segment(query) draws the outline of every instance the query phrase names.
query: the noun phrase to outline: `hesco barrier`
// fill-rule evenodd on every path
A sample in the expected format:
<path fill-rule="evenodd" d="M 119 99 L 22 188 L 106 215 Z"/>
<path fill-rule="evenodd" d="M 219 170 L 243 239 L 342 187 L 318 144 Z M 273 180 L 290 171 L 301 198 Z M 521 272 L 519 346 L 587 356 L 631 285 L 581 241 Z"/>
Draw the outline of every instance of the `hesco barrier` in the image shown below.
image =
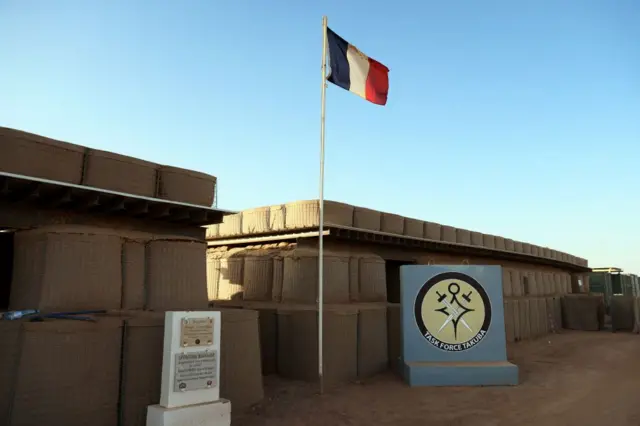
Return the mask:
<path fill-rule="evenodd" d="M 145 426 L 147 406 L 159 403 L 161 382 L 164 330 L 164 313 L 144 311 L 112 311 L 107 314 L 94 316 L 96 322 L 49 320 L 34 322 L 22 320 L 0 322 L 0 341 L 4 342 L 0 356 L 0 414 L 6 426 L 28 426 L 38 424 L 82 426 L 88 425 L 109 426 Z M 252 310 L 221 309 L 221 370 L 220 385 L 221 397 L 231 400 L 238 411 L 260 401 L 263 397 L 263 389 L 257 312 Z"/>
<path fill-rule="evenodd" d="M 382 232 L 385 232 L 400 235 L 404 234 L 404 219 L 402 216 L 394 214 L 382 212 L 381 215 L 381 224 L 380 228 Z"/>
<path fill-rule="evenodd" d="M 380 231 L 381 227 L 381 212 L 361 207 L 356 206 L 354 209 L 354 227 L 373 231 Z"/>
<path fill-rule="evenodd" d="M 160 166 L 158 170 L 158 197 L 164 199 L 209 207 L 213 205 L 217 177 L 196 171 L 169 166 Z"/>
<path fill-rule="evenodd" d="M 199 309 L 207 306 L 206 275 L 206 243 L 178 237 L 157 239 L 151 234 L 81 226 L 64 225 L 17 232 L 14 241 L 14 270 L 11 287 L 10 310 L 39 309 L 44 312 L 96 309 Z"/>
<path fill-rule="evenodd" d="M 146 406 L 158 403 L 160 396 L 162 361 L 162 353 L 164 334 L 164 313 L 122 311 L 118 313 L 125 321 L 121 391 L 120 396 L 120 420 L 122 426 L 144 426 L 146 422 Z M 237 410 L 241 410 L 260 401 L 263 397 L 262 369 L 260 364 L 259 329 L 257 311 L 249 310 L 220 309 L 221 315 L 221 351 L 220 358 L 221 368 L 220 387 L 221 397 L 231 400 Z"/>
<path fill-rule="evenodd" d="M 390 368 L 395 372 L 402 375 L 403 362 L 402 364 L 402 340 L 401 317 L 401 304 L 388 304 L 387 316 L 388 354 Z"/>
<path fill-rule="evenodd" d="M 120 426 L 142 426 L 146 424 L 146 416 L 147 406 L 156 403 L 160 400 L 164 330 L 164 315 L 160 313 L 152 313 L 138 312 L 127 318 L 124 311 L 125 324 L 123 342 L 122 375 L 120 397 Z"/>
<path fill-rule="evenodd" d="M 267 207 L 260 207 L 243 211 L 242 216 L 242 225 L 241 229 L 243 234 L 258 234 L 268 232 L 271 230 L 270 221 L 270 213 L 271 209 L 268 205 Z"/>
<path fill-rule="evenodd" d="M 44 424 L 79 426 L 89 425 L 110 426 L 118 424 L 118 408 L 122 329 L 122 320 L 115 318 L 103 318 L 95 323 L 75 321 L 28 322 L 20 321 L 0 323 L 0 338 L 3 342 L 2 361 L 0 365 L 0 389 L 7 394 L 0 401 L 0 414 L 8 426 L 22 426 Z"/>
<path fill-rule="evenodd" d="M 462 244 L 470 245 L 471 243 L 471 233 L 469 230 L 463 229 L 456 229 L 456 242 Z"/>
<path fill-rule="evenodd" d="M 206 243 L 193 241 L 154 240 L 148 243 L 147 256 L 146 308 L 153 310 L 195 310 L 207 308 L 208 303 L 206 281 Z"/>
<path fill-rule="evenodd" d="M 389 361 L 389 348 L 393 346 L 390 339 L 399 338 L 399 321 L 394 327 L 393 318 L 399 319 L 399 309 L 397 316 L 389 317 L 387 303 L 360 303 L 347 305 L 326 305 L 324 312 L 325 325 L 324 336 L 326 356 L 325 373 L 329 384 L 346 383 L 356 377 L 366 378 L 388 369 Z M 317 307 L 304 305 L 283 305 L 267 302 L 255 302 L 219 301 L 213 306 L 240 309 L 251 309 L 259 313 L 262 366 L 264 374 L 278 374 L 284 377 L 298 380 L 313 381 L 317 380 L 317 340 L 318 312 Z"/>
<path fill-rule="evenodd" d="M 108 231 L 89 229 L 85 227 L 57 226 L 35 230 L 16 232 L 14 242 L 14 265 L 9 310 L 30 309 L 38 309 L 44 311 L 90 309 L 117 309 L 121 307 L 122 287 L 122 238 Z"/>
<path fill-rule="evenodd" d="M 237 300 L 290 303 L 315 304 L 317 299 L 318 277 L 318 253 L 316 249 L 308 248 L 297 248 L 295 244 L 282 243 L 231 249 L 209 249 L 207 253 L 207 266 L 208 296 L 210 301 L 221 300 Z M 324 258 L 324 295 L 326 303 L 373 302 L 384 302 L 387 298 L 385 263 L 381 257 L 372 254 L 325 251 Z"/>
<path fill-rule="evenodd" d="M 223 300 L 242 299 L 243 284 L 244 260 L 245 250 L 239 248 L 226 251 L 218 250 L 208 250 L 207 255 L 207 278 L 208 300 Z"/>
<path fill-rule="evenodd" d="M 366 378 L 386 370 L 389 362 L 388 351 L 387 320 L 387 305 L 382 305 L 360 306 L 358 312 L 357 339 L 357 373 L 359 378 Z"/>
<path fill-rule="evenodd" d="M 0 141 L 3 155 L 0 159 L 0 171 L 73 184 L 93 187 L 135 195 L 160 198 L 210 207 L 213 202 L 216 180 L 214 176 L 198 172 L 168 166 L 164 166 L 120 154 L 93 149 L 40 136 L 22 131 L 0 127 Z"/>
<path fill-rule="evenodd" d="M 318 379 L 318 313 L 316 308 L 310 307 L 278 309 L 278 371 L 281 376 L 292 379 L 314 381 Z M 358 374 L 358 345 L 358 310 L 349 306 L 324 310 L 323 332 L 324 340 L 330 344 L 324 345 L 324 379 L 327 384 L 335 384 L 347 382 L 356 378 Z"/>
<path fill-rule="evenodd" d="M 317 272 L 318 264 L 318 257 L 317 250 L 303 249 L 295 249 L 283 253 L 284 264 L 281 302 L 286 303 L 313 303 L 317 300 L 318 278 Z M 328 251 L 324 255 L 323 269 L 325 278 L 324 283 L 324 299 L 326 303 L 349 303 L 349 257 Z"/>
<path fill-rule="evenodd" d="M 286 229 L 293 229 L 313 227 L 319 226 L 319 202 L 315 200 L 300 201 L 289 203 L 284 206 L 285 216 L 285 225 Z M 353 226 L 354 207 L 347 204 L 330 201 L 325 201 L 324 206 L 324 217 L 325 223 L 346 226 Z"/>
<path fill-rule="evenodd" d="M 259 248 L 251 250 L 247 250 L 244 255 L 244 269 L 242 275 L 242 284 L 243 299 L 250 301 L 266 301 L 271 300 L 273 292 L 274 270 L 275 258 L 280 255 L 280 251 L 275 248 Z"/>
<path fill-rule="evenodd" d="M 634 304 L 635 298 L 632 296 L 612 296 L 610 303 L 610 312 L 612 328 L 613 331 L 632 331 L 634 327 Z"/>
<path fill-rule="evenodd" d="M 596 295 L 582 295 L 575 294 L 571 295 L 567 295 L 562 298 L 562 305 L 563 327 L 569 329 L 591 331 L 598 331 L 604 327 L 604 297 Z"/>
<path fill-rule="evenodd" d="M 326 200 L 324 204 L 325 209 L 324 226 L 346 227 L 401 236 L 453 243 L 476 247 L 522 254 L 529 256 L 564 262 L 583 267 L 589 266 L 587 260 L 533 244 L 502 237 L 426 221 L 416 218 L 411 218 L 388 212 L 383 212 L 339 202 Z M 319 200 L 306 200 L 271 206 L 267 206 L 250 209 L 225 217 L 223 224 L 208 226 L 207 239 L 213 239 L 238 237 L 242 235 L 258 235 L 277 231 L 290 230 L 315 229 L 319 224 Z"/>
<path fill-rule="evenodd" d="M 405 218 L 404 221 L 404 227 L 403 234 L 412 237 L 423 238 L 425 233 L 425 222 L 417 219 Z"/>
<path fill-rule="evenodd" d="M 153 163 L 127 156 L 99 150 L 88 149 L 85 164 L 83 184 L 88 186 L 148 197 L 155 197 L 157 190 L 157 170 L 159 166 Z"/>
<path fill-rule="evenodd" d="M 221 309 L 222 318 L 221 331 L 221 370 L 220 385 L 221 397 L 229 399 L 236 409 L 241 410 L 262 400 L 263 396 L 263 381 L 262 377 L 258 313 L 254 310 Z"/>
<path fill-rule="evenodd" d="M 11 173 L 75 184 L 81 184 L 83 163 L 85 148 L 81 146 L 59 141 L 29 133 L 3 127 L 0 127 L 0 140 L 2 147 L 2 156 L 0 156 L 0 170 Z"/>

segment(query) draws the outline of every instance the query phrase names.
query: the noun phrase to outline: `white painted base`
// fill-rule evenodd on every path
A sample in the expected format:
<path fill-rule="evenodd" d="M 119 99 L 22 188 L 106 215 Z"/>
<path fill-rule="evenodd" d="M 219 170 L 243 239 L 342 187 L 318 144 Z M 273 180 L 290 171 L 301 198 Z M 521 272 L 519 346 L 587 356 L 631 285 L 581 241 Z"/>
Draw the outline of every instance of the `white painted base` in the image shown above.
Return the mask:
<path fill-rule="evenodd" d="M 148 406 L 146 426 L 230 426 L 231 422 L 231 403 L 227 400 L 222 399 L 216 402 L 172 408 L 166 408 L 159 405 L 154 405 Z"/>

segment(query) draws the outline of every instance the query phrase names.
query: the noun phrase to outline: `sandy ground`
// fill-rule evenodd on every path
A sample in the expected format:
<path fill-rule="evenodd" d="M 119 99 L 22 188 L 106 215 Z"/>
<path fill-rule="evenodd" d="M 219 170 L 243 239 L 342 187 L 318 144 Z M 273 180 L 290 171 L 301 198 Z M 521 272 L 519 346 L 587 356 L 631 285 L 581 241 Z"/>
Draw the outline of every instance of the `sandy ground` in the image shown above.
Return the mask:
<path fill-rule="evenodd" d="M 317 396 L 317 386 L 304 383 L 294 383 L 267 377 L 265 402 L 244 413 L 234 413 L 232 426 L 276 425 L 280 426 L 399 425 L 471 425 L 478 426 L 493 425 L 640 426 L 640 336 L 626 333 L 596 332 L 565 332 L 531 342 L 518 343 L 509 348 L 511 361 L 519 365 L 521 385 L 509 388 L 488 387 L 480 388 L 409 388 L 391 373 L 381 375 L 365 382 L 350 384 Z"/>

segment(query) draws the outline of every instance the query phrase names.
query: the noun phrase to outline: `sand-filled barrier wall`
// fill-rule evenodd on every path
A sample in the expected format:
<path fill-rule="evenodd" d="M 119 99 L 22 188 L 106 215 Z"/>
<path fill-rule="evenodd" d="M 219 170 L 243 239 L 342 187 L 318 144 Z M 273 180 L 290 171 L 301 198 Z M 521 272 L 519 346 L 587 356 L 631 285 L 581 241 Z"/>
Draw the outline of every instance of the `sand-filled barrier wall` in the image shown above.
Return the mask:
<path fill-rule="evenodd" d="M 403 216 L 391 213 L 378 211 L 334 201 L 324 201 L 324 224 L 328 226 L 336 226 L 353 228 L 420 239 L 444 242 L 467 246 L 479 247 L 491 250 L 516 253 L 536 258 L 546 259 L 582 267 L 589 267 L 586 259 L 546 247 L 503 237 Z M 319 224 L 319 200 L 304 200 L 278 205 L 253 208 L 225 217 L 222 224 L 207 227 L 207 239 L 225 239 L 242 236 L 317 228 Z"/>
<path fill-rule="evenodd" d="M 0 337 L 4 347 L 0 354 L 0 415 L 7 426 L 21 426 L 44 424 L 124 426 L 145 426 L 147 406 L 158 403 L 160 398 L 164 331 L 164 314 L 160 312 L 121 310 L 93 316 L 94 322 L 80 321 L 48 320 L 44 322 L 31 322 L 27 320 L 0 321 Z M 263 399 L 263 387 L 260 359 L 257 311 L 221 309 L 221 375 L 220 380 L 221 396 L 231 400 L 236 410 L 242 410 Z"/>
<path fill-rule="evenodd" d="M 207 250 L 207 269 L 209 300 L 215 306 L 231 306 L 254 309 L 260 311 L 261 351 L 263 370 L 267 373 L 277 373 L 286 378 L 312 381 L 317 379 L 318 275 L 318 249 L 286 243 L 277 243 L 229 249 L 225 247 Z M 324 257 L 324 298 L 326 305 L 324 320 L 326 348 L 326 379 L 328 384 L 345 382 L 360 377 L 368 377 L 384 370 L 388 367 L 386 313 L 386 284 L 384 259 L 369 253 L 326 250 Z"/>
<path fill-rule="evenodd" d="M 207 253 L 207 269 L 209 300 L 236 300 L 301 304 L 315 304 L 318 296 L 318 249 L 297 246 L 297 244 L 280 243 L 251 246 L 229 249 L 225 247 L 209 249 Z M 325 303 L 336 304 L 355 302 L 386 302 L 386 291 L 385 263 L 382 258 L 373 254 L 354 252 L 324 251 L 324 293 Z"/>
<path fill-rule="evenodd" d="M 207 259 L 209 298 L 211 305 L 254 309 L 260 312 L 262 363 L 265 374 L 276 373 L 287 378 L 312 381 L 317 379 L 318 273 L 318 252 L 314 244 L 278 243 L 232 248 L 222 247 L 208 248 Z M 357 377 L 365 378 L 389 368 L 395 368 L 401 352 L 400 341 L 399 305 L 387 303 L 387 274 L 387 264 L 383 258 L 360 247 L 332 242 L 325 249 L 324 278 L 326 365 L 327 381 L 331 383 L 345 382 Z M 518 267 L 503 267 L 503 287 L 507 342 L 535 339 L 562 330 L 562 297 L 571 293 L 571 274 L 557 269 L 528 269 L 524 263 Z M 460 264 L 452 256 L 429 256 L 434 264 Z"/>
<path fill-rule="evenodd" d="M 145 424 L 147 405 L 159 403 L 164 319 L 166 310 L 208 310 L 206 244 L 198 240 L 92 227 L 64 225 L 16 232 L 14 239 L 14 260 L 9 309 L 38 309 L 42 312 L 108 310 L 107 314 L 93 315 L 94 322 L 45 319 L 43 323 L 26 320 L 0 321 L 0 339 L 4 347 L 0 354 L 0 415 L 11 426 L 21 426 L 47 422 L 55 424 L 82 425 L 86 424 L 140 426 Z M 222 312 L 221 396 L 230 399 L 238 410 L 260 401 L 263 395 L 258 314 L 251 310 Z"/>
<path fill-rule="evenodd" d="M 0 171 L 67 183 L 92 187 L 152 198 L 157 198 L 205 206 L 212 206 L 214 199 L 216 180 L 215 176 L 185 169 L 162 165 L 115 153 L 85 147 L 13 129 L 0 127 L 0 145 L 2 152 L 0 159 Z"/>
<path fill-rule="evenodd" d="M 180 237 L 172 238 L 157 238 L 150 234 L 81 226 L 64 225 L 16 232 L 14 240 L 14 261 L 9 308 L 13 310 L 22 309 L 37 309 L 44 311 L 99 309 L 145 309 L 158 310 L 207 308 L 206 269 L 206 246 L 204 242 Z"/>

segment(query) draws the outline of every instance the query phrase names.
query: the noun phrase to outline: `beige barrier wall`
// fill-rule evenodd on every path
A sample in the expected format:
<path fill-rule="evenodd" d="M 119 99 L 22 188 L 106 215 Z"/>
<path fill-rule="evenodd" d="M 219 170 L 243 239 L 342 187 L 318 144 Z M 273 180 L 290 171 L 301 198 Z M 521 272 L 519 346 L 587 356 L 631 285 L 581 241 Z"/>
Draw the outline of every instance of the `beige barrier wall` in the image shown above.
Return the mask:
<path fill-rule="evenodd" d="M 315 304 L 317 300 L 318 284 L 318 250 L 311 246 L 299 247 L 295 244 L 280 243 L 227 250 L 225 247 L 218 249 L 209 249 L 207 255 L 207 283 L 209 300 L 236 300 L 289 303 Z M 375 302 L 386 302 L 387 298 L 385 263 L 381 257 L 369 253 L 328 249 L 324 252 L 324 298 L 326 303 Z"/>
<path fill-rule="evenodd" d="M 14 244 L 14 270 L 11 292 L 10 309 L 39 309 L 43 311 L 60 311 L 98 309 L 196 309 L 207 305 L 205 262 L 206 245 L 201 241 L 179 237 L 155 239 L 152 234 L 82 226 L 63 225 L 16 233 Z"/>
<path fill-rule="evenodd" d="M 455 242 L 462 244 L 470 245 L 471 243 L 471 231 L 464 229 L 458 229 L 460 228 L 456 229 L 456 240 Z"/>
<path fill-rule="evenodd" d="M 88 186 L 148 197 L 155 197 L 157 190 L 157 170 L 159 165 L 131 157 L 99 150 L 87 149 L 85 164 L 83 184 Z"/>
<path fill-rule="evenodd" d="M 484 241 L 483 236 L 483 234 L 479 232 L 471 232 L 471 245 L 478 246 L 483 246 Z"/>
<path fill-rule="evenodd" d="M 17 232 L 14 241 L 14 263 L 10 302 L 10 310 L 27 309 L 39 309 L 43 311 L 91 309 L 117 309 L 121 307 L 122 285 L 122 238 L 109 231 L 89 229 L 85 227 L 50 227 L 38 230 Z"/>
<path fill-rule="evenodd" d="M 122 366 L 122 381 L 120 393 L 120 416 L 123 426 L 145 426 L 147 406 L 158 403 L 160 398 L 163 342 L 164 336 L 164 313 L 135 311 L 123 311 L 116 314 L 125 320 Z M 260 357 L 259 329 L 257 310 L 215 309 L 221 311 L 221 349 L 220 360 L 221 366 L 220 389 L 222 398 L 230 399 L 236 410 L 241 410 L 260 401 L 263 397 L 263 387 Z"/>
<path fill-rule="evenodd" d="M 424 238 L 438 241 L 442 240 L 442 225 L 437 223 L 429 222 L 424 222 Z"/>
<path fill-rule="evenodd" d="M 243 299 L 243 286 L 244 258 L 246 250 L 241 248 L 227 250 L 208 250 L 207 255 L 207 278 L 208 300 L 222 300 Z"/>
<path fill-rule="evenodd" d="M 315 381 L 318 376 L 318 317 L 316 307 L 288 309 L 278 309 L 278 371 L 280 375 L 287 378 L 300 380 Z M 351 381 L 357 377 L 358 369 L 358 355 L 357 340 L 358 318 L 357 309 L 350 307 L 333 309 L 325 309 L 323 326 L 324 339 L 326 343 L 324 347 L 324 381 L 329 385 Z"/>
<path fill-rule="evenodd" d="M 380 231 L 381 227 L 381 212 L 370 209 L 355 206 L 354 211 L 354 227 L 374 231 Z"/>
<path fill-rule="evenodd" d="M 0 127 L 0 142 L 3 154 L 0 159 L 0 170 L 7 172 L 68 183 L 77 184 L 146 197 L 156 197 L 174 201 L 206 206 L 212 206 L 216 181 L 216 177 L 202 173 L 168 166 L 162 166 L 139 159 L 115 153 L 88 148 L 12 129 Z"/>
<path fill-rule="evenodd" d="M 0 391 L 6 394 L 0 400 L 0 415 L 7 426 L 37 425 L 43 424 L 79 426 L 89 425 L 110 426 L 118 424 L 118 410 L 122 330 L 122 321 L 118 319 L 104 318 L 95 323 L 79 321 L 28 322 L 20 321 L 0 324 L 1 339 L 3 343 L 3 352 L 8 352 L 10 356 L 3 354 L 0 366 Z"/>
<path fill-rule="evenodd" d="M 2 153 L 0 157 L 0 170 L 11 173 L 58 181 L 74 184 L 81 184 L 83 163 L 85 148 L 81 146 L 59 141 L 29 133 L 3 127 L 0 127 L 0 142 Z"/>
<path fill-rule="evenodd" d="M 266 301 L 272 300 L 273 294 L 274 268 L 275 258 L 281 256 L 281 251 L 275 248 L 270 248 L 258 248 L 251 250 L 247 250 L 244 254 L 244 269 L 242 275 L 242 284 L 243 300 Z"/>
<path fill-rule="evenodd" d="M 318 295 L 318 257 L 317 250 L 296 249 L 283 253 L 284 267 L 283 265 L 282 303 L 316 303 Z M 343 254 L 326 251 L 324 255 L 323 269 L 324 277 L 324 299 L 326 303 L 348 303 L 350 298 L 349 293 L 349 258 Z"/>
<path fill-rule="evenodd" d="M 635 297 L 634 300 L 633 310 L 634 312 L 634 325 L 633 332 L 636 333 L 640 333 L 640 297 Z"/>
<path fill-rule="evenodd" d="M 122 361 L 122 374 L 120 400 L 122 426 L 146 426 L 146 406 L 158 403 L 160 399 L 163 343 L 164 337 L 164 313 L 137 312 L 131 317 L 122 316 L 125 318 L 124 327 Z"/>
<path fill-rule="evenodd" d="M 236 410 L 243 410 L 261 400 L 264 396 L 260 349 L 260 335 L 258 317 L 258 312 L 253 310 L 222 309 L 221 314 L 222 319 L 221 328 L 220 388 L 220 396 L 230 400 Z"/>
<path fill-rule="evenodd" d="M 124 309 L 143 309 L 146 301 L 146 246 L 147 240 L 133 240 L 125 239 L 122 244 L 122 298 L 121 307 Z"/>
<path fill-rule="evenodd" d="M 484 234 L 483 235 L 483 241 L 482 245 L 487 248 L 492 249 L 496 249 L 496 237 L 492 235 Z"/>
<path fill-rule="evenodd" d="M 441 230 L 442 231 L 441 236 L 441 240 L 447 242 L 453 242 L 453 243 L 457 242 L 457 232 L 456 228 L 450 226 L 444 225 L 442 225 Z"/>
<path fill-rule="evenodd" d="M 386 370 L 389 362 L 388 351 L 387 320 L 387 307 L 385 303 L 380 305 L 359 306 L 358 320 L 357 347 L 358 360 L 357 365 L 357 369 L 358 377 L 363 378 L 369 377 Z"/>
<path fill-rule="evenodd" d="M 285 209 L 284 205 L 277 205 L 275 206 L 270 206 L 269 215 L 269 229 L 272 231 L 279 231 L 285 229 Z"/>
<path fill-rule="evenodd" d="M 406 218 L 404 220 L 404 228 L 403 235 L 419 238 L 425 238 L 425 222 L 418 219 Z"/>
<path fill-rule="evenodd" d="M 563 327 L 568 329 L 588 331 L 597 331 L 603 328 L 604 324 L 604 298 L 600 295 L 573 294 L 562 297 L 562 307 Z"/>
<path fill-rule="evenodd" d="M 169 200 L 186 203 L 211 207 L 214 201 L 215 188 L 217 180 L 215 176 L 209 175 L 201 172 L 169 166 L 160 166 L 158 170 L 158 197 Z"/>
<path fill-rule="evenodd" d="M 333 201 L 325 201 L 325 225 L 338 225 L 413 237 L 487 248 L 493 250 L 507 251 L 526 255 L 571 263 L 587 267 L 587 261 L 561 252 L 529 243 L 460 228 L 438 224 L 387 212 L 383 212 Z M 208 227 L 207 239 L 225 238 L 240 235 L 251 235 L 285 229 L 303 229 L 314 228 L 319 225 L 319 204 L 317 200 L 308 200 L 289 203 L 283 205 L 255 208 L 227 217 L 222 225 Z M 536 290 L 541 295 L 551 293 L 544 288 L 545 282 L 543 278 L 536 279 Z M 275 210 L 279 216 L 275 222 L 272 218 Z"/>
<path fill-rule="evenodd" d="M 293 229 L 319 226 L 319 203 L 317 200 L 300 201 L 285 204 L 285 227 L 288 229 Z M 354 207 L 347 204 L 330 201 L 324 201 L 324 219 L 325 223 L 330 224 L 353 227 Z"/>
<path fill-rule="evenodd" d="M 208 304 L 206 281 L 206 244 L 202 242 L 190 241 L 154 240 L 147 245 L 146 300 L 145 308 L 153 310 L 196 310 L 205 308 Z"/>
<path fill-rule="evenodd" d="M 404 219 L 402 216 L 394 214 L 382 212 L 381 215 L 381 231 L 384 232 L 400 235 L 402 235 L 404 231 Z"/>
<path fill-rule="evenodd" d="M 241 224 L 242 234 L 259 234 L 271 231 L 270 218 L 271 207 L 267 206 L 268 207 L 261 207 L 243 211 L 242 214 L 242 226 Z"/>

